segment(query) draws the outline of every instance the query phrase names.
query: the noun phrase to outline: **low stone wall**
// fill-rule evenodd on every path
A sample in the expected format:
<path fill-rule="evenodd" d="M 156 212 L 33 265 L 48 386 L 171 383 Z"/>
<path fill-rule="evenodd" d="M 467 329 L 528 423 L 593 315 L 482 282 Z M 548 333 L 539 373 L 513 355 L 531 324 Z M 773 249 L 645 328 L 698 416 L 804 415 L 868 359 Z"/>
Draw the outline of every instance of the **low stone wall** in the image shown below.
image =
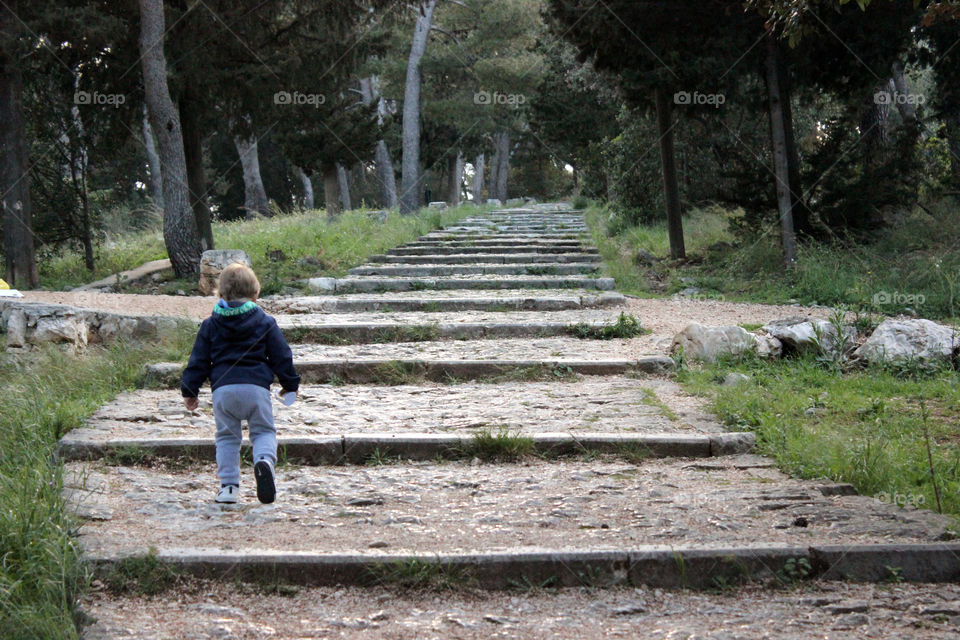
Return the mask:
<path fill-rule="evenodd" d="M 166 316 L 135 316 L 80 308 L 66 305 L 11 301 L 0 301 L 0 332 L 4 333 L 4 343 L 7 348 L 25 348 L 46 343 L 60 343 L 82 348 L 88 344 L 105 344 L 118 339 L 137 340 L 155 340 L 164 332 L 175 330 L 181 326 L 197 326 L 197 322 L 189 319 Z"/>

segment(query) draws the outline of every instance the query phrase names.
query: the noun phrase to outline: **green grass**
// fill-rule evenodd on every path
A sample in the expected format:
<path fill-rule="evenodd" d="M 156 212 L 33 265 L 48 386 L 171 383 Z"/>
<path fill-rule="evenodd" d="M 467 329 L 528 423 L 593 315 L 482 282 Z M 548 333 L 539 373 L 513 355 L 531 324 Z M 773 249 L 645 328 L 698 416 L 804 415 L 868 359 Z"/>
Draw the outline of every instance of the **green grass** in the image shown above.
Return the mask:
<path fill-rule="evenodd" d="M 750 359 L 735 364 L 723 363 L 682 371 L 678 378 L 690 389 L 711 399 L 713 410 L 730 429 L 756 432 L 759 452 L 773 457 L 784 471 L 803 478 L 825 478 L 853 484 L 862 495 L 937 510 L 937 493 L 944 513 L 960 516 L 960 384 L 960 373 L 950 369 L 932 371 L 887 369 L 874 367 L 841 374 L 810 357 L 777 361 Z M 728 388 L 719 384 L 729 371 L 740 371 L 752 377 L 750 382 Z M 928 461 L 928 444 L 933 468 Z"/>
<path fill-rule="evenodd" d="M 501 427 L 497 432 L 487 429 L 475 432 L 470 442 L 464 446 L 462 453 L 463 457 L 474 458 L 487 461 L 505 462 L 518 460 L 533 454 L 534 450 L 534 442 L 531 437 L 521 435 L 519 431 L 511 432 L 507 427 Z"/>
<path fill-rule="evenodd" d="M 0 406 L 0 627 L 9 640 L 76 639 L 77 598 L 88 580 L 73 533 L 79 524 L 66 511 L 61 495 L 64 469 L 50 458 L 59 437 L 73 428 L 120 391 L 132 388 L 144 361 L 168 360 L 189 350 L 192 334 L 183 330 L 147 346 L 116 344 L 107 349 L 91 346 L 85 355 L 77 356 L 53 347 L 26 354 L 0 354 L 0 389 L 4 399 Z"/>
<path fill-rule="evenodd" d="M 365 210 L 352 210 L 330 220 L 319 210 L 248 221 L 214 222 L 213 227 L 215 246 L 224 249 L 241 249 L 247 252 L 261 281 L 263 296 L 275 293 L 300 278 L 319 276 L 343 276 L 349 268 L 363 262 L 368 256 L 410 241 L 432 230 L 486 210 L 484 206 L 464 205 L 456 208 L 440 211 L 424 209 L 407 217 L 391 211 L 385 222 L 378 222 Z M 99 246 L 96 251 L 96 269 L 92 274 L 84 268 L 81 254 L 69 251 L 44 256 L 39 265 L 42 288 L 57 290 L 89 282 L 166 256 L 161 231 L 157 229 L 118 238 L 108 246 Z M 171 281 L 163 286 L 164 291 L 196 289 L 196 282 L 190 281 Z"/>
<path fill-rule="evenodd" d="M 640 323 L 634 316 L 621 312 L 616 322 L 612 324 L 597 327 L 584 323 L 578 323 L 571 328 L 571 334 L 580 339 L 589 339 L 606 340 L 631 338 L 649 333 L 650 331 L 642 327 Z"/>
<path fill-rule="evenodd" d="M 718 208 L 696 209 L 684 217 L 684 234 L 688 260 L 682 264 L 669 260 L 669 244 L 665 224 L 636 226 L 612 237 L 606 236 L 606 222 L 611 212 L 604 206 L 594 205 L 587 211 L 587 222 L 604 261 L 605 274 L 615 278 L 620 291 L 640 295 L 672 294 L 692 286 L 699 290 L 697 297 L 773 303 L 794 302 L 848 307 L 853 310 L 892 315 L 911 311 L 921 317 L 944 320 L 960 319 L 960 211 L 955 200 L 946 199 L 927 207 L 915 209 L 871 238 L 857 241 L 836 237 L 828 242 L 801 241 L 796 265 L 787 273 L 783 268 L 777 227 L 760 228 L 751 236 L 736 236 L 729 230 L 740 214 Z M 638 249 L 645 249 L 662 260 L 653 265 L 638 265 L 635 260 Z"/>

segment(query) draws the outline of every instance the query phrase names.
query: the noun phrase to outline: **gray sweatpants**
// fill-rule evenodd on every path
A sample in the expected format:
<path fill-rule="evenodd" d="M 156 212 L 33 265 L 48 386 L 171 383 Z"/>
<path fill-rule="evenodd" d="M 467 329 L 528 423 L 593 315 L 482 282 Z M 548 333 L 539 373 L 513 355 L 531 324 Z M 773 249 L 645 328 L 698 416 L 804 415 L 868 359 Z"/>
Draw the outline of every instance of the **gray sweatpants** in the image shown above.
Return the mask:
<path fill-rule="evenodd" d="M 258 385 L 250 384 L 232 384 L 219 387 L 213 391 L 213 406 L 217 429 L 216 436 L 216 457 L 218 468 L 218 474 L 221 484 L 230 484 L 239 485 L 240 479 L 239 461 L 242 438 L 241 421 L 246 420 L 248 424 L 249 436 L 253 446 L 253 462 L 266 458 L 272 465 L 276 463 L 277 444 L 276 429 L 274 424 L 270 391 Z"/>

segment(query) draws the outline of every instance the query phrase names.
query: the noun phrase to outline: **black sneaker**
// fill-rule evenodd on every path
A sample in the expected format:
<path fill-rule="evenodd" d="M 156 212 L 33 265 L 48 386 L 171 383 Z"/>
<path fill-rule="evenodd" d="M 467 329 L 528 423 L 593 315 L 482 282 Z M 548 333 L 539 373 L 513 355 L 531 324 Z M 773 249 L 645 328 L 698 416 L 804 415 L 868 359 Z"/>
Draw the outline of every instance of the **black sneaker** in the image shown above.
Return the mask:
<path fill-rule="evenodd" d="M 273 468 L 269 461 L 265 460 L 260 460 L 254 465 L 254 469 L 257 491 L 257 496 L 260 502 L 265 504 L 274 502 L 276 494 L 276 490 L 274 478 Z"/>

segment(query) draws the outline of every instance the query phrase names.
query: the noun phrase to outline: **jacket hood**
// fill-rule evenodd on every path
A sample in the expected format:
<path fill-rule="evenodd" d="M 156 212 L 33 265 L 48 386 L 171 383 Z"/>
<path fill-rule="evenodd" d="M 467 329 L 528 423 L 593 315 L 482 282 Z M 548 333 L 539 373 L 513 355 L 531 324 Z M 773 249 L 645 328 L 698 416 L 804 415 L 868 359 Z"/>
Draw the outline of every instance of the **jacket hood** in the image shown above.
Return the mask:
<path fill-rule="evenodd" d="M 234 306 L 222 300 L 213 308 L 212 320 L 221 331 L 224 338 L 228 340 L 241 340 L 247 338 L 257 330 L 261 323 L 264 313 L 254 302 L 249 301 Z"/>

